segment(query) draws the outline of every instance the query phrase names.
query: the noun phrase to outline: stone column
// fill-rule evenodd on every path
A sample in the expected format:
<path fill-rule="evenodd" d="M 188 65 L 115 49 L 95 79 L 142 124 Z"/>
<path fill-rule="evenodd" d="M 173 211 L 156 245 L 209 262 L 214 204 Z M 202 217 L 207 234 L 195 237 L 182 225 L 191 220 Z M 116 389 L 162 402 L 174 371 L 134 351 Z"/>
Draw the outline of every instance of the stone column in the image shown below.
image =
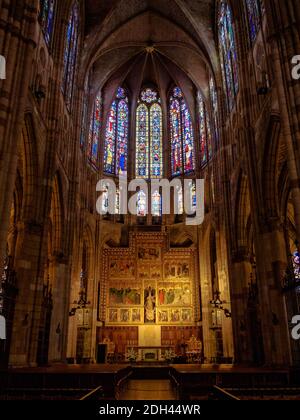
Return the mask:
<path fill-rule="evenodd" d="M 262 319 L 262 332 L 264 344 L 265 361 L 266 365 L 286 366 L 290 364 L 290 359 L 288 329 L 288 322 L 286 315 L 284 297 L 281 286 L 282 279 L 284 275 L 284 268 L 287 264 L 286 258 L 286 245 L 282 227 L 278 224 L 273 224 L 269 230 L 261 233 L 257 239 L 257 262 L 258 284 L 260 308 Z"/>
<path fill-rule="evenodd" d="M 41 264 L 42 248 L 42 236 L 43 230 L 41 225 L 30 223 L 19 223 L 14 266 L 17 273 L 17 283 L 19 291 L 16 302 L 10 356 L 10 365 L 17 366 L 36 366 L 36 361 L 38 338 L 38 332 L 42 307 L 41 307 L 43 295 L 43 276 L 39 274 L 37 268 Z"/>
<path fill-rule="evenodd" d="M 247 327 L 247 308 L 248 284 L 252 268 L 247 255 L 242 252 L 236 254 L 232 260 L 231 267 L 231 302 L 233 331 L 235 354 L 235 364 L 252 364 L 252 359 L 251 342 L 250 333 Z"/>
<path fill-rule="evenodd" d="M 9 224 L 9 217 L 15 183 L 17 163 L 17 145 L 21 137 L 21 131 L 24 119 L 24 112 L 31 73 L 33 56 L 36 45 L 36 39 L 37 35 L 34 23 L 37 19 L 38 0 L 24 0 L 21 8 L 16 6 L 15 2 L 11 1 L 3 2 L 0 11 L 0 19 L 3 23 L 0 27 L 0 54 L 6 58 L 6 80 L 0 80 L 0 136 L 1 140 L 0 147 L 0 212 L 1 216 L 0 237 L 0 256 L 4 256 L 5 252 L 7 232 Z M 0 268 L 0 274 L 3 269 L 2 265 Z"/>

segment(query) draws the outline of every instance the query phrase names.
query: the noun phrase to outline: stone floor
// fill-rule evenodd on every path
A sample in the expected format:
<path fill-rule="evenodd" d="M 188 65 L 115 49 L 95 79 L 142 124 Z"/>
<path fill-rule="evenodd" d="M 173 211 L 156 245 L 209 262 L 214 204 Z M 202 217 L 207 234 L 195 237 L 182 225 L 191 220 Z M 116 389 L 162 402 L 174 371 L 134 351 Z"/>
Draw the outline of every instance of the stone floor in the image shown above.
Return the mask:
<path fill-rule="evenodd" d="M 175 395 L 172 390 L 171 384 L 169 380 L 130 380 L 127 389 L 120 397 L 120 400 L 148 400 L 152 401 L 159 400 L 174 400 L 176 399 Z"/>

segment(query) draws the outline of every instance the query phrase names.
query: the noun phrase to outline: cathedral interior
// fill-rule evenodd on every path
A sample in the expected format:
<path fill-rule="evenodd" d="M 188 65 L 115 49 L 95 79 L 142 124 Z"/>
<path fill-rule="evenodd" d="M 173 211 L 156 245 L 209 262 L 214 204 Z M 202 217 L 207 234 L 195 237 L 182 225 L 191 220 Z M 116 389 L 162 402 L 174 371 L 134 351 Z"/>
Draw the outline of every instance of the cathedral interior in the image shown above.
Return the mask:
<path fill-rule="evenodd" d="M 103 395 L 121 398 L 126 379 L 141 380 L 152 372 L 152 379 L 162 380 L 165 374 L 178 398 L 205 395 L 201 374 L 212 385 L 241 389 L 237 397 L 252 396 L 263 383 L 274 388 L 294 387 L 291 398 L 300 399 L 300 327 L 300 222 L 300 77 L 293 77 L 293 57 L 300 55 L 300 6 L 298 0 L 0 0 L 0 54 L 5 58 L 6 74 L 0 81 L 0 328 L 0 398 L 17 398 L 19 388 L 32 387 L 31 378 L 68 371 L 75 384 L 82 368 L 90 372 L 88 390 L 101 384 Z M 169 196 L 160 184 L 162 180 L 170 182 Z M 120 387 L 108 387 L 119 378 Z M 10 390 L 3 378 L 10 377 Z M 67 388 L 57 380 L 57 388 Z"/>

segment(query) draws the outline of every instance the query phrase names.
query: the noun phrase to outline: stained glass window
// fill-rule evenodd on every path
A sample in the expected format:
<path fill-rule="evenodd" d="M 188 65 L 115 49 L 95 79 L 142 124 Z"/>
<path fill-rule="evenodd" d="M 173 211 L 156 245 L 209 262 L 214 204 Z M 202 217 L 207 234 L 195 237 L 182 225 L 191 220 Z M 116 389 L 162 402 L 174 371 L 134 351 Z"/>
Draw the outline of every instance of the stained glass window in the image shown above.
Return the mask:
<path fill-rule="evenodd" d="M 136 175 L 138 178 L 153 179 L 158 179 L 162 177 L 163 173 L 162 134 L 162 111 L 157 91 L 150 89 L 145 89 L 141 93 L 137 109 L 136 122 Z"/>
<path fill-rule="evenodd" d="M 53 32 L 54 24 L 55 4 L 55 0 L 40 0 L 40 8 L 39 21 L 41 25 L 45 38 L 47 45 L 49 46 L 51 42 Z"/>
<path fill-rule="evenodd" d="M 99 140 L 100 136 L 101 120 L 101 95 L 99 94 L 96 99 L 94 104 L 93 113 L 91 118 L 89 134 L 88 141 L 88 155 L 89 159 L 94 166 L 97 166 L 98 154 Z"/>
<path fill-rule="evenodd" d="M 171 155 L 172 171 L 173 176 L 190 173 L 194 170 L 194 138 L 192 122 L 190 113 L 180 88 L 176 87 L 173 91 L 170 100 L 169 108 L 170 114 Z"/>
<path fill-rule="evenodd" d="M 139 190 L 137 201 L 137 216 L 142 217 L 146 216 L 148 212 L 147 205 L 147 198 L 146 194 L 142 189 L 140 192 Z"/>
<path fill-rule="evenodd" d="M 210 81 L 210 86 L 209 84 L 210 92 L 211 106 L 213 115 L 214 139 L 217 146 L 219 138 L 218 123 L 218 100 L 216 88 L 214 79 L 212 75 L 211 74 Z"/>
<path fill-rule="evenodd" d="M 231 111 L 234 105 L 239 88 L 238 73 L 237 56 L 235 36 L 233 25 L 232 11 L 226 0 L 222 0 L 220 5 L 219 22 L 219 47 L 221 64 L 224 88 L 226 93 L 228 110 Z"/>
<path fill-rule="evenodd" d="M 79 35 L 79 8 L 77 2 L 75 2 L 72 8 L 67 28 L 66 42 L 65 46 L 64 57 L 64 71 L 63 76 L 62 89 L 68 109 L 70 109 L 73 95 L 74 82 L 75 78 L 75 74 L 77 55 Z"/>
<path fill-rule="evenodd" d="M 109 212 L 109 202 L 108 187 L 106 186 L 103 192 L 102 197 L 102 210 L 103 214 L 108 214 Z"/>
<path fill-rule="evenodd" d="M 293 254 L 293 258 L 292 259 L 293 263 L 294 275 L 296 280 L 300 280 L 300 253 L 297 251 L 296 250 Z"/>
<path fill-rule="evenodd" d="M 104 171 L 109 174 L 116 175 L 125 175 L 127 171 L 128 143 L 129 127 L 129 113 L 128 98 L 125 89 L 119 87 L 116 94 L 116 98 L 111 106 L 106 127 L 104 154 Z"/>
<path fill-rule="evenodd" d="M 105 215 L 109 214 L 110 209 L 109 208 L 109 199 L 108 186 L 106 185 L 103 190 L 102 197 L 102 209 L 103 215 Z M 118 188 L 116 191 L 115 203 L 114 207 L 115 215 L 120 215 L 120 191 Z"/>
<path fill-rule="evenodd" d="M 196 188 L 196 184 L 194 180 L 191 186 L 190 194 L 191 204 L 190 203 L 192 212 L 196 212 L 197 208 L 197 199 Z"/>
<path fill-rule="evenodd" d="M 174 196 L 175 201 L 174 202 L 174 214 L 182 215 L 184 212 L 184 204 L 183 195 L 183 191 L 182 187 L 176 187 L 176 193 Z"/>
<path fill-rule="evenodd" d="M 80 145 L 82 149 L 84 148 L 86 139 L 86 130 L 88 115 L 88 96 L 89 84 L 89 80 L 87 76 L 85 83 L 84 90 L 83 108 L 82 111 L 81 134 L 80 135 Z"/>
<path fill-rule="evenodd" d="M 256 38 L 261 26 L 261 5 L 260 0 L 244 0 L 246 1 L 246 5 L 248 18 L 249 31 L 250 39 L 252 43 L 255 42 Z"/>
<path fill-rule="evenodd" d="M 155 191 L 152 195 L 152 210 L 151 212 L 153 217 L 160 217 L 162 212 L 161 200 L 161 196 L 159 192 L 157 191 Z"/>
<path fill-rule="evenodd" d="M 149 88 L 144 90 L 143 90 L 141 94 L 141 99 L 142 101 L 147 103 L 150 104 L 157 101 L 158 99 L 158 95 L 156 91 Z"/>
<path fill-rule="evenodd" d="M 116 194 L 115 209 L 115 213 L 116 215 L 120 215 L 120 191 L 121 190 L 117 189 Z"/>
<path fill-rule="evenodd" d="M 199 91 L 198 96 L 199 118 L 200 144 L 201 164 L 202 166 L 207 164 L 208 160 L 208 151 L 206 124 L 206 111 L 204 102 L 201 94 Z"/>

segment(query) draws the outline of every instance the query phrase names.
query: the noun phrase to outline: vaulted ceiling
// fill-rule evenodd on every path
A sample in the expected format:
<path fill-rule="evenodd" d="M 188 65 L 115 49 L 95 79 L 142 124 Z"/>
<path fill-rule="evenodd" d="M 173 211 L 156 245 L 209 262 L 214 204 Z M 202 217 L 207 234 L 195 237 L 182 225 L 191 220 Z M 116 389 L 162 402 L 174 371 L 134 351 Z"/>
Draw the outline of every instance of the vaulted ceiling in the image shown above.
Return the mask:
<path fill-rule="evenodd" d="M 215 11 L 215 0 L 86 0 L 86 14 L 85 41 L 82 66 L 82 81 L 88 70 L 92 69 L 90 82 L 94 92 L 105 86 L 110 86 L 112 93 L 118 85 L 126 81 L 130 85 L 130 72 L 140 76 L 134 80 L 140 84 L 152 78 L 155 83 L 160 87 L 172 81 L 179 84 L 188 96 L 192 84 L 206 95 L 208 87 L 208 76 L 209 68 L 218 73 L 218 60 L 216 49 L 214 33 Z M 148 72 L 153 72 L 151 77 Z"/>

